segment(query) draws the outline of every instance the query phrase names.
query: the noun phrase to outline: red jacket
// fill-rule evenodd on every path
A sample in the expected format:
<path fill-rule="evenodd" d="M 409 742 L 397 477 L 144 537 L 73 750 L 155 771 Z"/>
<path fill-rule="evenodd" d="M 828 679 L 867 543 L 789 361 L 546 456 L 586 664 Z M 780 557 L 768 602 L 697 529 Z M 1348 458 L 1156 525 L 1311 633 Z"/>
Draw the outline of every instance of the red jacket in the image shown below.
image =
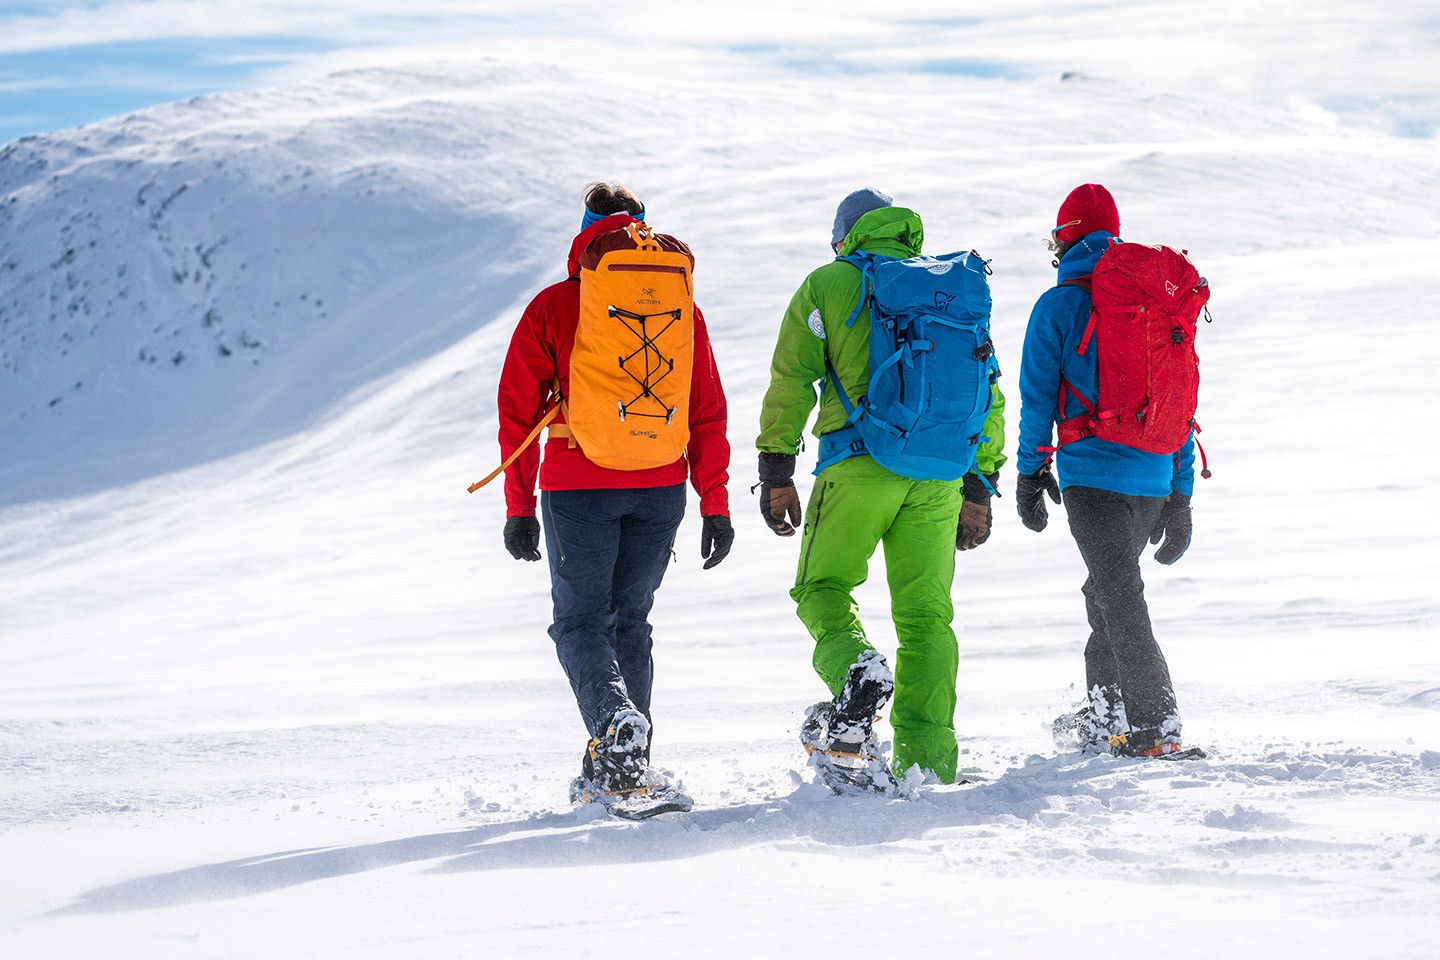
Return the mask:
<path fill-rule="evenodd" d="M 613 470 L 596 465 L 565 438 L 547 439 L 542 463 L 538 443 L 525 450 L 505 473 L 506 516 L 533 516 L 536 511 L 535 483 L 538 469 L 541 490 L 652 488 L 683 483 L 687 475 L 700 498 L 701 516 L 728 515 L 727 490 L 729 453 L 726 402 L 702 313 L 697 305 L 694 311 L 694 355 L 690 402 L 690 437 L 685 456 L 666 466 L 636 471 Z M 573 240 L 568 261 L 569 278 L 541 290 L 526 308 L 512 336 L 498 388 L 499 438 L 502 461 L 515 451 L 553 403 L 552 383 L 558 374 L 562 395 L 569 395 L 569 363 L 579 312 L 579 255 L 594 237 L 632 222 L 629 216 L 615 215 L 594 223 Z"/>

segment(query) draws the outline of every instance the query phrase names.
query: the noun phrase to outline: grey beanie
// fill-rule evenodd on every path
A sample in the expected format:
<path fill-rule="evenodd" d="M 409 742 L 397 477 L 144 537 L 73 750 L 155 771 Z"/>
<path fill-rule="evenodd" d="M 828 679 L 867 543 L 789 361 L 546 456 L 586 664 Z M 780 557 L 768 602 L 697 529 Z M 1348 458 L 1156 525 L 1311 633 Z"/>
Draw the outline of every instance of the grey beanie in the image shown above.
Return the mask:
<path fill-rule="evenodd" d="M 853 192 L 844 198 L 838 206 L 832 231 L 831 245 L 842 242 L 858 220 L 865 214 L 873 210 L 891 206 L 894 202 L 891 197 L 873 188 L 867 187 Z"/>

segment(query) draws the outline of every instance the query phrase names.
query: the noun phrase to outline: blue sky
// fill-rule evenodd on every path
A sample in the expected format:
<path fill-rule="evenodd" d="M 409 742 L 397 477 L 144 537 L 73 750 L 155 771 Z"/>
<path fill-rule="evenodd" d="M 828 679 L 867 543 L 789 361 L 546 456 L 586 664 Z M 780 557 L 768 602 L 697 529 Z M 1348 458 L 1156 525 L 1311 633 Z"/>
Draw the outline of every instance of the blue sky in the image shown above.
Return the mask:
<path fill-rule="evenodd" d="M 292 61 L 299 55 L 327 52 L 337 47 L 314 37 L 262 37 L 254 38 L 188 38 L 128 41 L 0 55 L 0 144 L 28 135 L 76 126 L 158 104 L 214 92 L 250 87 L 263 69 Z"/>
<path fill-rule="evenodd" d="M 1250 0 L 1208 0 L 1199 20 L 1192 0 L 1113 0 L 1063 5 L 1050 0 L 907 0 L 903 20 L 865 0 L 736 0 L 706 5 L 640 0 L 600 8 L 586 0 L 0 0 L 0 143 L 197 95 L 310 79 L 341 68 L 449 57 L 489 56 L 510 59 L 595 62 L 600 69 L 613 69 L 618 56 L 639 54 L 663 64 L 664 71 L 800 71 L 832 74 L 842 83 L 887 69 L 959 73 L 981 77 L 1038 78 L 1075 70 L 1124 82 L 1217 95 L 1319 114 L 1408 136 L 1431 137 L 1440 129 L 1440 91 L 1432 78 L 1440 58 L 1440 11 L 1431 0 L 1398 0 L 1365 6 L 1346 0 L 1309 0 L 1304 4 L 1257 4 Z"/>

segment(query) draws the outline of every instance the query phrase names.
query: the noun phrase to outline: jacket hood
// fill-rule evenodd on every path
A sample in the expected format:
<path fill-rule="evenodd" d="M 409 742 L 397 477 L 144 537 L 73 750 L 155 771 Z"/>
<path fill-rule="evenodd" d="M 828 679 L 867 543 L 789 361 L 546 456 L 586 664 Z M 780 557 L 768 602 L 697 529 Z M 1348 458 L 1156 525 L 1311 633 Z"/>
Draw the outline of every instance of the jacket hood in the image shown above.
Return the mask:
<path fill-rule="evenodd" d="M 872 210 L 860 217 L 846 236 L 840 255 L 847 256 L 859 250 L 874 254 L 903 258 L 919 255 L 923 244 L 923 226 L 919 215 L 907 208 L 892 206 Z"/>
<path fill-rule="evenodd" d="M 579 232 L 572 242 L 567 261 L 567 275 L 574 278 L 580 270 L 580 259 L 581 255 L 590 242 L 600 235 L 610 231 L 624 228 L 630 223 L 639 223 L 638 219 L 626 214 L 615 214 L 597 221 Z"/>
<path fill-rule="evenodd" d="M 1112 242 L 1124 242 L 1107 231 L 1094 231 L 1083 238 L 1064 254 L 1058 268 L 1058 280 L 1062 283 L 1091 276 L 1097 262 Z"/>

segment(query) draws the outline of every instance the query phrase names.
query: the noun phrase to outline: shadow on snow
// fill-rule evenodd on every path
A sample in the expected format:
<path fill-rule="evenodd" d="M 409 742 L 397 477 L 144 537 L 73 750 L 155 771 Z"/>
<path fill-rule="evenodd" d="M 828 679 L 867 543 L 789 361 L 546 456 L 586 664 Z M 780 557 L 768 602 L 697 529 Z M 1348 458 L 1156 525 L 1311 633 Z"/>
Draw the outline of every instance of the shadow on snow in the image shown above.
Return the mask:
<path fill-rule="evenodd" d="M 783 798 L 726 807 L 701 808 L 687 815 L 639 822 L 617 821 L 589 809 L 534 815 L 524 819 L 362 845 L 296 849 L 183 869 L 94 888 L 48 916 L 114 913 L 246 897 L 321 880 L 433 860 L 432 873 L 458 873 L 483 870 L 613 865 L 684 859 L 747 846 L 782 845 L 790 852 L 878 846 L 916 839 L 935 829 L 1024 823 L 1046 811 L 1055 795 L 1088 795 L 1103 802 L 1142 790 L 1139 781 L 1175 775 L 1179 767 L 1072 754 L 1046 759 L 1036 758 L 990 782 L 926 789 L 917 801 L 835 796 L 822 786 L 805 783 Z"/>

